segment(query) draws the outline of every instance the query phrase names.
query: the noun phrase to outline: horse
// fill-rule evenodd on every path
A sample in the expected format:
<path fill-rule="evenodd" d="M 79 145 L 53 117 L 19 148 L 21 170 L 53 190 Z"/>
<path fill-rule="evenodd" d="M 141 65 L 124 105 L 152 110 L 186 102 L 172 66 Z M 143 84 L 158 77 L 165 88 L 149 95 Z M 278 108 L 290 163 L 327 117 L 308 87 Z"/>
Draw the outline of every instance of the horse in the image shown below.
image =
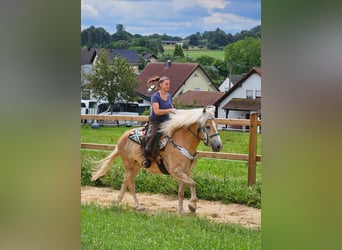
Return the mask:
<path fill-rule="evenodd" d="M 132 129 L 127 131 L 120 137 L 114 150 L 105 158 L 97 162 L 97 166 L 92 174 L 91 180 L 94 181 L 106 174 L 116 158 L 120 156 L 122 160 L 125 170 L 125 175 L 118 197 L 118 203 L 121 202 L 128 187 L 133 199 L 137 210 L 145 210 L 140 204 L 136 196 L 134 179 L 138 172 L 142 168 L 151 173 L 160 174 L 168 174 L 173 178 L 178 181 L 178 214 L 185 213 L 183 206 L 184 194 L 185 185 L 189 185 L 191 193 L 190 201 L 188 207 L 192 213 L 196 212 L 198 199 L 197 199 L 194 180 L 190 177 L 191 171 L 197 162 L 196 151 L 200 142 L 203 141 L 206 146 L 211 146 L 212 151 L 219 152 L 223 147 L 214 118 L 215 107 L 209 106 L 204 108 L 199 108 L 184 110 L 180 109 L 174 114 L 170 114 L 170 119 L 160 125 L 160 131 L 163 135 L 161 141 L 164 141 L 164 145 L 159 153 L 162 158 L 162 169 L 158 165 L 156 161 L 152 161 L 151 165 L 148 169 L 142 167 L 142 146 L 130 139 L 131 134 L 136 133 L 137 129 Z"/>

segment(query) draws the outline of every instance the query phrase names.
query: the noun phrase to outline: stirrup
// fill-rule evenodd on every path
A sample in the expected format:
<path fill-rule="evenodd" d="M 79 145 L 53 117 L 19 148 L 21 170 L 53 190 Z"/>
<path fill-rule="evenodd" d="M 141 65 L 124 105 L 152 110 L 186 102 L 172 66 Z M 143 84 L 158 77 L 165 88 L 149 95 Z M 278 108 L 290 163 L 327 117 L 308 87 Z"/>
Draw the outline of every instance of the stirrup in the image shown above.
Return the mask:
<path fill-rule="evenodd" d="M 151 161 L 148 159 L 144 159 L 142 163 L 142 166 L 145 168 L 149 168 L 151 165 Z"/>
<path fill-rule="evenodd" d="M 158 154 L 155 158 L 155 160 L 159 166 L 160 165 L 163 164 L 163 158 L 159 155 Z"/>

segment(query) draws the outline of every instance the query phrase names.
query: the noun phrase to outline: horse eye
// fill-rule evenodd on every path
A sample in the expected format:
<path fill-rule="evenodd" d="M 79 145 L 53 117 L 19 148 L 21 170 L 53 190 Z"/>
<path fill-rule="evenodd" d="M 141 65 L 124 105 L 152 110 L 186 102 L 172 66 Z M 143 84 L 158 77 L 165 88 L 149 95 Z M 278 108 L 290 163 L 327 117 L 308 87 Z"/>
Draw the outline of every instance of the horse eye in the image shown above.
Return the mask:
<path fill-rule="evenodd" d="M 207 128 L 205 129 L 210 130 L 211 127 L 209 125 L 205 127 Z"/>

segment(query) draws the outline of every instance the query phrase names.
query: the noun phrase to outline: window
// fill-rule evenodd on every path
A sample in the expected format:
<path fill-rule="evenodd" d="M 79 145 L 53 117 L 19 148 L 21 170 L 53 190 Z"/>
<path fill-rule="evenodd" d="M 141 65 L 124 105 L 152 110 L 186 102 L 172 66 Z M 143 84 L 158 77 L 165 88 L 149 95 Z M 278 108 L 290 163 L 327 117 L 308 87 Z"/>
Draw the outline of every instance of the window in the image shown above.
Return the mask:
<path fill-rule="evenodd" d="M 253 99 L 253 90 L 246 90 L 246 98 L 251 99 Z"/>
<path fill-rule="evenodd" d="M 261 90 L 256 90 L 255 93 L 256 98 L 261 98 Z"/>
<path fill-rule="evenodd" d="M 200 91 L 200 88 L 199 87 L 195 87 L 194 90 L 195 91 Z"/>

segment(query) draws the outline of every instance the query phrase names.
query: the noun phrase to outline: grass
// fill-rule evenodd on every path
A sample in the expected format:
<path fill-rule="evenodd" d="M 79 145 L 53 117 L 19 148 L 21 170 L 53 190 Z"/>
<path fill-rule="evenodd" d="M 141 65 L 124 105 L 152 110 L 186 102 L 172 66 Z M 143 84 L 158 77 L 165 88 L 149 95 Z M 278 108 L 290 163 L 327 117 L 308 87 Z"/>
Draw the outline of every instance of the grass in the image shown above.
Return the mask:
<path fill-rule="evenodd" d="M 207 219 L 199 218 L 195 216 L 181 216 L 164 212 L 160 212 L 153 215 L 143 212 L 138 212 L 127 207 L 115 205 L 109 208 L 102 208 L 95 205 L 81 205 L 81 222 L 82 220 L 81 243 L 82 249 L 92 250 L 111 249 L 148 249 L 152 250 L 193 249 L 261 249 L 261 234 L 260 229 L 247 229 L 237 225 L 219 224 L 211 222 Z"/>
<path fill-rule="evenodd" d="M 190 57 L 194 59 L 198 58 L 200 56 L 206 55 L 220 60 L 224 60 L 224 50 L 215 50 L 201 49 L 197 47 L 194 48 L 190 47 L 190 48 L 186 50 L 184 48 L 183 51 L 185 57 Z M 174 45 L 169 45 L 171 46 L 164 46 L 164 53 L 169 53 L 173 54 L 174 50 Z"/>
<path fill-rule="evenodd" d="M 222 50 L 183 50 L 184 56 L 186 57 L 190 57 L 195 59 L 201 56 L 205 56 L 204 55 L 212 57 L 223 61 L 224 59 L 224 51 Z"/>

